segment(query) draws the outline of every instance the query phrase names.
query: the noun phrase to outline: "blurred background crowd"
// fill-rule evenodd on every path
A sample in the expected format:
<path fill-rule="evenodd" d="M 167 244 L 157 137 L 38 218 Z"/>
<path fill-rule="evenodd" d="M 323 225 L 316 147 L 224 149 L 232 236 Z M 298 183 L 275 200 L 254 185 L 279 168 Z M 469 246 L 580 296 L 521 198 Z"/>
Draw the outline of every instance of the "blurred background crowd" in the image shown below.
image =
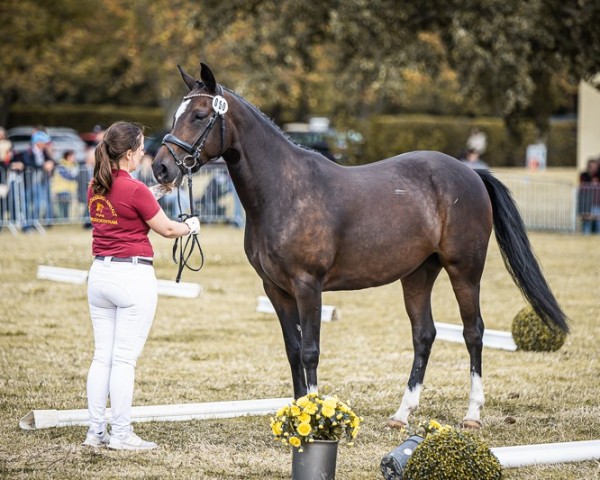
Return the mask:
<path fill-rule="evenodd" d="M 410 150 L 440 150 L 482 168 L 527 167 L 532 171 L 555 167 L 572 168 L 582 173 L 575 208 L 582 231 L 598 232 L 595 163 L 600 155 L 600 140 L 582 150 L 580 111 L 583 87 L 597 94 L 600 83 L 600 3 L 594 0 L 563 1 L 555 0 L 410 1 L 402 0 L 241 1 L 191 0 L 7 0 L 0 3 L 1 28 L 0 137 L 0 227 L 26 231 L 68 221 L 86 223 L 83 191 L 93 160 L 93 149 L 104 127 L 119 119 L 140 122 L 145 128 L 149 164 L 184 92 L 175 65 L 180 64 L 193 74 L 201 60 L 213 67 L 219 82 L 251 101 L 297 142 L 321 152 L 330 159 L 346 166 L 367 163 Z M 225 169 L 217 164 L 203 176 L 197 200 L 207 214 L 206 218 L 243 224 Z M 177 198 L 169 198 L 172 215 L 178 213 Z M 222 203 L 230 195 L 233 203 Z"/>

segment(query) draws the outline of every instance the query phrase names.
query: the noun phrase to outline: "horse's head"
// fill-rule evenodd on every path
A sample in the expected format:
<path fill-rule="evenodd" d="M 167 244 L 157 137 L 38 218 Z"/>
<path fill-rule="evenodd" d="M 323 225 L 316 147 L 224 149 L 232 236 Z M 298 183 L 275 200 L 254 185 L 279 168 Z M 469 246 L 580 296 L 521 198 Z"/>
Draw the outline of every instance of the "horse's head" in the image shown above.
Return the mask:
<path fill-rule="evenodd" d="M 178 66 L 182 77 L 189 89 L 189 93 L 185 95 L 174 116 L 173 126 L 170 133 L 163 138 L 162 145 L 158 151 L 153 163 L 153 171 L 156 178 L 161 184 L 181 183 L 183 175 L 196 172 L 201 166 L 225 153 L 231 140 L 231 130 L 227 128 L 225 115 L 228 109 L 228 104 L 221 86 L 216 83 L 214 75 L 207 65 L 201 63 L 201 81 L 195 79 Z"/>

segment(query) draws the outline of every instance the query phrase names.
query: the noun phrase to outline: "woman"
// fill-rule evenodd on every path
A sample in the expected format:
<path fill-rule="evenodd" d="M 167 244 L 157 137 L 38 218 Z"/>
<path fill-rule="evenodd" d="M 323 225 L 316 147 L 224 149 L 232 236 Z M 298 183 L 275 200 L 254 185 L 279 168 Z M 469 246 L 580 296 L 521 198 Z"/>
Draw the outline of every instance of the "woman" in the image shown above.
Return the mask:
<path fill-rule="evenodd" d="M 58 205 L 58 219 L 67 221 L 70 217 L 70 210 L 71 202 L 76 193 L 79 169 L 74 150 L 66 150 L 63 155 L 56 168 L 52 183 L 52 189 L 55 195 Z"/>
<path fill-rule="evenodd" d="M 148 450 L 158 447 L 155 443 L 143 440 L 134 433 L 130 423 L 136 361 L 143 348 L 152 324 L 157 304 L 157 283 L 152 265 L 153 251 L 147 235 L 150 229 L 167 238 L 175 238 L 200 232 L 200 225 L 197 217 L 188 218 L 184 223 L 170 220 L 158 204 L 157 199 L 168 192 L 169 188 L 158 185 L 151 189 L 130 175 L 138 166 L 144 153 L 142 130 L 135 125 L 118 121 L 106 130 L 103 141 L 96 147 L 93 177 L 88 190 L 88 204 L 92 226 L 94 260 L 88 277 L 88 301 L 94 331 L 95 349 L 87 380 L 87 391 L 90 425 L 84 444 L 93 447 L 107 446 L 119 450 Z M 111 435 L 108 434 L 105 416 L 106 405 L 109 397 L 111 406 Z"/>

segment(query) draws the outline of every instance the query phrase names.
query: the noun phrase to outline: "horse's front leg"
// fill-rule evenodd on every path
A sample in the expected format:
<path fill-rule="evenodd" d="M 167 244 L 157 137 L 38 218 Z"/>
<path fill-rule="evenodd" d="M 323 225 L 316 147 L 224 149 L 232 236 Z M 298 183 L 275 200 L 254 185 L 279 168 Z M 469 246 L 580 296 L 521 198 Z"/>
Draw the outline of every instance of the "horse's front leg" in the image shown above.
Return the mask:
<path fill-rule="evenodd" d="M 275 310 L 279 320 L 283 335 L 287 357 L 290 365 L 295 398 L 299 398 L 307 394 L 307 388 L 306 379 L 301 354 L 301 333 L 298 309 L 295 299 L 271 283 L 264 282 L 264 289 Z"/>
<path fill-rule="evenodd" d="M 308 393 L 318 393 L 317 370 L 320 353 L 320 336 L 322 301 L 322 289 L 318 282 L 304 278 L 305 279 L 299 279 L 294 283 L 294 288 L 300 321 L 301 333 L 301 355 L 302 363 L 305 373 Z"/>

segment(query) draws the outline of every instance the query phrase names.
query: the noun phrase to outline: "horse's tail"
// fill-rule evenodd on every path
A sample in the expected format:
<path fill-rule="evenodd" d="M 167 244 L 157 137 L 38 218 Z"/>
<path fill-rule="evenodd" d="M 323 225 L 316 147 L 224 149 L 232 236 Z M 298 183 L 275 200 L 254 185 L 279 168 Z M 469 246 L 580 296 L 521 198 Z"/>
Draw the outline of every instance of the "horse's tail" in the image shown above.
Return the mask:
<path fill-rule="evenodd" d="M 569 331 L 566 317 L 546 281 L 533 252 L 527 235 L 525 226 L 514 201 L 507 187 L 486 170 L 477 169 L 476 171 L 484 182 L 492 203 L 494 232 L 506 267 L 514 281 L 534 310 L 543 321 L 550 326 L 554 326 L 565 332 Z"/>

